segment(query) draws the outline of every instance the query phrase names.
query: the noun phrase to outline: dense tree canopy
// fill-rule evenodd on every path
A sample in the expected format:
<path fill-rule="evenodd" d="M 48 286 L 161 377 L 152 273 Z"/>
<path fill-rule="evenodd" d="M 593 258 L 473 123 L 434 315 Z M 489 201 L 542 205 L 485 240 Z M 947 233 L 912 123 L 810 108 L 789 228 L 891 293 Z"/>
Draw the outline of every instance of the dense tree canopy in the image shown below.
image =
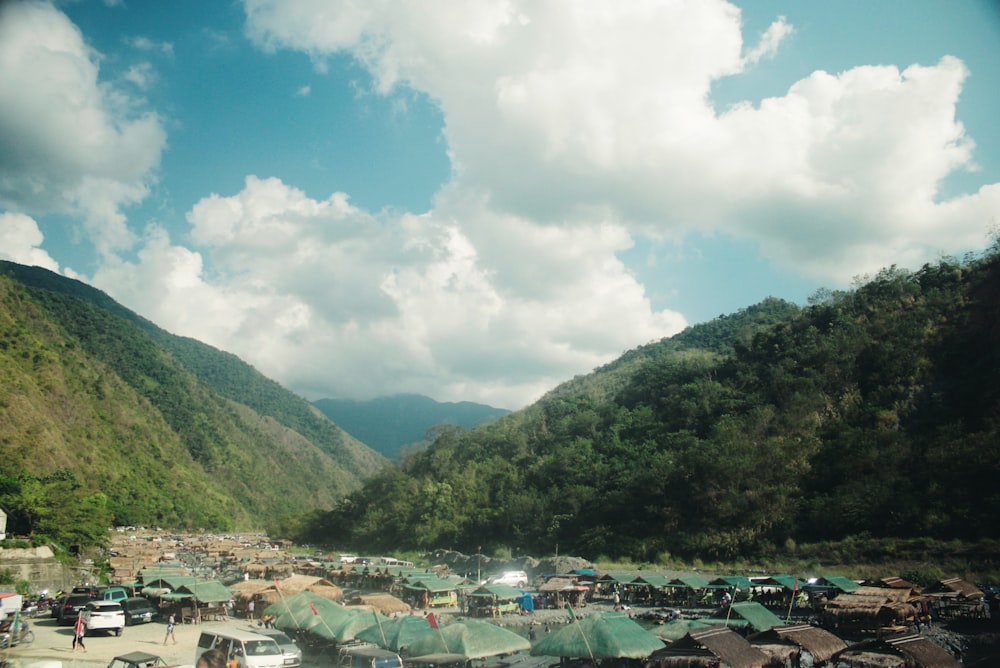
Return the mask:
<path fill-rule="evenodd" d="M 382 549 L 449 547 L 467 550 L 501 546 L 546 554 L 556 549 L 585 555 L 652 559 L 664 553 L 693 557 L 726 558 L 764 553 L 788 541 L 839 540 L 854 536 L 976 539 L 996 534 L 1000 524 L 1000 493 L 994 483 L 1000 470 L 1000 301 L 1000 261 L 994 251 L 979 259 L 945 260 L 912 273 L 891 267 L 850 291 L 821 293 L 803 310 L 774 299 L 629 353 L 616 362 L 554 390 L 535 405 L 475 431 L 443 430 L 428 450 L 379 475 L 333 510 L 302 527 L 301 539 Z"/>

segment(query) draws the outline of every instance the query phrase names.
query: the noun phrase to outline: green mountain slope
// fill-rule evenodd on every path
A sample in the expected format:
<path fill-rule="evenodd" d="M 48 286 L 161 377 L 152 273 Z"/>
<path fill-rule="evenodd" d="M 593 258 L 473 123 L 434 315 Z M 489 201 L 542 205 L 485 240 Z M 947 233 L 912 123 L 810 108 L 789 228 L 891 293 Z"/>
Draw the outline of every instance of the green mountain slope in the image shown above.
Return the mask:
<path fill-rule="evenodd" d="M 428 397 L 414 394 L 401 394 L 365 401 L 342 399 L 321 399 L 313 402 L 317 409 L 348 432 L 390 459 L 396 459 L 407 450 L 413 450 L 426 445 L 425 439 L 430 428 L 440 425 L 453 425 L 468 429 L 491 422 L 510 411 L 472 402 L 438 402 Z"/>
<path fill-rule="evenodd" d="M 99 494 L 113 522 L 215 528 L 264 525 L 281 517 L 331 506 L 385 464 L 383 458 L 339 429 L 304 400 L 267 379 L 233 356 L 189 339 L 175 337 L 145 321 L 92 288 L 43 270 L 4 262 L 0 266 L 0 365 L 4 381 L 0 390 L 0 462 L 0 501 L 13 506 L 12 529 L 37 530 L 30 509 L 21 508 L 29 484 L 80 499 Z"/>
<path fill-rule="evenodd" d="M 560 386 L 534 405 L 474 431 L 445 430 L 426 452 L 379 475 L 303 534 L 315 542 L 332 535 L 361 549 L 453 547 L 465 551 L 505 547 L 546 554 L 557 548 L 566 553 L 651 560 L 662 554 L 715 559 L 766 554 L 787 544 L 867 537 L 978 540 L 1000 532 L 1000 387 L 1000 260 L 995 248 L 982 259 L 928 265 L 915 272 L 888 269 L 854 291 L 831 293 L 804 310 L 771 301 L 628 353 L 614 364 Z"/>

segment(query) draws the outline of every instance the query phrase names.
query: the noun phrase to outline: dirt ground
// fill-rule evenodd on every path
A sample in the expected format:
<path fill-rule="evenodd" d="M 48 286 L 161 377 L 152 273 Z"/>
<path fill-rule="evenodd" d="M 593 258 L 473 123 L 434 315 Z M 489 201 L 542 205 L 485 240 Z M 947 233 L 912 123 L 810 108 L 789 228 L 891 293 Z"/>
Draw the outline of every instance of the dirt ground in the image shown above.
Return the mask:
<path fill-rule="evenodd" d="M 27 666 L 33 663 L 58 661 L 65 668 L 105 668 L 116 655 L 137 651 L 160 655 L 169 665 L 192 665 L 195 660 L 195 648 L 201 629 L 219 626 L 247 626 L 246 622 L 242 620 L 179 625 L 175 627 L 176 644 L 163 645 L 166 628 L 166 623 L 156 622 L 126 627 L 121 636 L 107 635 L 96 635 L 85 638 L 86 651 L 72 652 L 73 626 L 58 626 L 55 619 L 40 617 L 28 620 L 36 636 L 31 644 L 22 644 L 1 653 L 5 658 L 21 666 Z"/>

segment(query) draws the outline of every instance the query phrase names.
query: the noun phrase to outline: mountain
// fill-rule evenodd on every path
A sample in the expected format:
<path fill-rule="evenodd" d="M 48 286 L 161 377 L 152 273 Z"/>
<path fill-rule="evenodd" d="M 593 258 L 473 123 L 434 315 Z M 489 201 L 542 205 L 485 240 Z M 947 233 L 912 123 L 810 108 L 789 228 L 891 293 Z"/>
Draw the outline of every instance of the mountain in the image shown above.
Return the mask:
<path fill-rule="evenodd" d="M 92 515 L 119 524 L 156 524 L 168 527 L 218 529 L 260 527 L 332 505 L 386 465 L 385 459 L 338 427 L 305 400 L 267 378 L 235 356 L 188 338 L 172 335 L 113 301 L 110 297 L 88 285 L 37 267 L 0 262 L 0 457 L 0 502 L 8 511 L 10 532 L 56 535 L 70 542 L 87 543 L 88 536 L 65 536 L 71 524 L 97 524 Z"/>
<path fill-rule="evenodd" d="M 858 545 L 857 540 L 908 541 L 989 541 L 1000 529 L 1000 337 L 1000 243 L 978 258 L 950 259 L 912 271 L 889 267 L 851 291 L 821 292 L 803 309 L 772 299 L 627 353 L 617 361 L 557 387 L 531 406 L 471 431 L 443 430 L 426 451 L 380 473 L 332 510 L 302 529 L 302 538 L 321 544 L 331 536 L 363 550 L 424 550 L 446 545 L 465 552 L 571 553 L 595 559 L 620 557 L 661 562 L 665 558 L 723 560 L 764 558 L 803 545 Z"/>
<path fill-rule="evenodd" d="M 350 434 L 390 459 L 397 459 L 408 450 L 419 448 L 426 444 L 428 430 L 439 425 L 452 425 L 469 429 L 494 421 L 510 411 L 472 402 L 438 402 L 428 397 L 415 394 L 398 394 L 393 396 L 376 398 L 368 401 L 358 401 L 346 399 L 321 399 L 312 403 L 324 414 Z"/>

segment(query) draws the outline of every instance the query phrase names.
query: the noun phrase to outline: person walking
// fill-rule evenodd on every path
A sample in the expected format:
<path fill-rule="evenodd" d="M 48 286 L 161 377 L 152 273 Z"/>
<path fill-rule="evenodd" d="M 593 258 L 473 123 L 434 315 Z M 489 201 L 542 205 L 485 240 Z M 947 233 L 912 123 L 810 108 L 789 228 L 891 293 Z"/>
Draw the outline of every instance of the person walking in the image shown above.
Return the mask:
<path fill-rule="evenodd" d="M 75 652 L 79 650 L 86 652 L 86 649 L 84 644 L 85 626 L 82 614 L 80 610 L 74 627 L 74 636 L 72 646 L 72 651 Z"/>
<path fill-rule="evenodd" d="M 173 641 L 173 644 L 177 644 L 175 633 L 175 617 L 174 613 L 171 613 L 168 618 L 167 623 L 166 633 L 163 644 L 167 645 L 168 639 Z"/>

